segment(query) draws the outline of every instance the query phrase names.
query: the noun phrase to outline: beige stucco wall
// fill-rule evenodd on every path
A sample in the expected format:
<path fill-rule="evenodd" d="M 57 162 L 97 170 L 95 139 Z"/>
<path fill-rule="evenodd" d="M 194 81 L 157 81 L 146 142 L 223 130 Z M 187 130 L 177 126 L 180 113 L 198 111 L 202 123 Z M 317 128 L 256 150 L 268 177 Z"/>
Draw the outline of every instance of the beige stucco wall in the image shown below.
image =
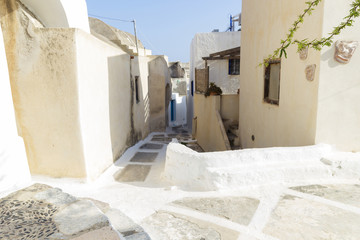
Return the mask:
<path fill-rule="evenodd" d="M 22 55 L 15 54 L 15 59 L 10 59 L 15 66 L 11 70 L 11 77 L 15 107 L 21 132 L 25 142 L 30 169 L 33 174 L 41 174 L 59 177 L 86 177 L 85 161 L 83 153 L 78 108 L 78 84 L 76 74 L 76 67 L 74 30 L 64 30 L 34 29 L 35 35 L 31 42 L 26 39 L 18 42 L 13 50 L 9 43 L 7 51 L 20 51 Z M 21 32 L 17 37 L 21 39 Z"/>
<path fill-rule="evenodd" d="M 150 60 L 148 64 L 149 72 L 149 90 L 150 112 L 150 132 L 161 132 L 166 130 L 166 119 L 167 109 L 171 96 L 166 96 L 166 85 L 169 84 L 171 85 L 170 80 L 170 76 L 168 68 L 168 62 L 162 55 Z"/>
<path fill-rule="evenodd" d="M 190 79 L 195 81 L 195 68 L 205 68 L 205 61 L 201 58 L 207 57 L 211 54 L 217 52 L 233 48 L 240 46 L 241 32 L 213 32 L 209 33 L 199 33 L 195 35 L 191 43 L 190 70 Z M 222 88 L 224 94 L 236 94 L 239 87 L 239 75 L 228 75 L 228 60 L 218 60 L 216 61 L 208 61 L 210 77 L 210 82 L 215 82 L 218 86 Z"/>
<path fill-rule="evenodd" d="M 221 102 L 220 96 L 213 96 L 205 97 L 204 95 L 194 93 L 194 117 L 197 119 L 196 122 L 195 136 L 199 145 L 206 151 L 210 152 L 215 151 L 225 151 L 230 149 L 225 130 L 223 125 L 220 114 L 220 100 Z"/>
<path fill-rule="evenodd" d="M 223 119 L 233 120 L 234 121 L 238 122 L 239 118 L 239 96 L 238 94 L 234 94 L 232 95 L 221 95 L 221 103 L 220 112 Z"/>
<path fill-rule="evenodd" d="M 86 32 L 90 33 L 90 29 L 88 19 L 87 5 L 85 0 L 20 0 L 28 9 L 34 13 L 37 17 L 46 27 L 53 28 L 77 28 L 81 29 Z"/>
<path fill-rule="evenodd" d="M 79 106 L 80 124 L 82 141 L 87 173 L 88 177 L 94 178 L 99 175 L 116 160 L 117 160 L 130 144 L 129 141 L 131 129 L 130 116 L 131 112 L 130 101 L 131 96 L 130 81 L 130 56 L 120 49 L 109 45 L 91 35 L 77 29 L 76 34 L 76 54 L 77 78 L 79 89 Z"/>
<path fill-rule="evenodd" d="M 1 111 L 0 125 L 0 192 L 3 192 L 30 182 L 30 174 L 26 156 L 25 147 L 22 138 L 18 136 L 16 124 L 14 108 L 11 91 L 10 82 L 5 51 L 1 26 L 0 27 L 0 100 L 0 113 Z"/>
<path fill-rule="evenodd" d="M 339 63 L 334 60 L 335 47 L 333 43 L 333 46 L 324 48 L 321 53 L 320 80 L 318 102 L 319 100 L 316 140 L 317 143 L 325 142 L 323 143 L 333 144 L 341 150 L 350 151 L 360 151 L 360 103 L 359 99 L 360 95 L 360 52 L 359 47 L 355 52 L 351 60 L 348 64 L 343 64 Z M 333 27 L 338 25 L 349 12 L 351 0 L 337 1 L 339 0 L 325 0 L 324 23 L 322 30 L 323 36 L 332 31 Z M 360 41 L 360 21 L 356 19 L 354 26 L 344 30 L 340 35 L 335 37 L 335 43 L 337 40 L 354 41 Z"/>
<path fill-rule="evenodd" d="M 309 57 L 304 61 L 300 60 L 296 50 L 296 46 L 291 46 L 288 50 L 288 59 L 283 58 L 281 65 L 280 94 L 280 102 L 279 106 L 268 104 L 263 101 L 264 87 L 264 67 L 256 67 L 279 46 L 281 39 L 285 38 L 287 32 L 298 15 L 306 8 L 304 0 L 296 0 L 292 1 L 284 0 L 271 1 L 265 0 L 243 0 L 242 11 L 242 22 L 240 94 L 240 134 L 242 147 L 247 148 L 258 147 L 311 145 L 315 143 L 316 122 L 319 76 L 318 67 L 314 82 L 307 81 L 305 75 L 306 65 L 315 64 L 319 67 L 320 59 L 320 53 L 309 49 Z M 309 38 L 309 39 L 322 37 L 323 2 L 310 17 L 307 16 L 304 23 L 294 37 L 300 39 Z M 256 139 L 252 142 L 252 134 Z"/>
<path fill-rule="evenodd" d="M 33 174 L 43 174 L 58 177 L 64 176 L 73 177 L 86 177 L 86 175 L 79 124 L 76 72 L 74 30 L 35 28 L 29 17 L 15 0 L 1 0 L 0 4 L 1 14 L 1 24 L 3 28 L 5 46 L 9 68 L 12 92 L 18 125 L 18 131 L 24 140 L 30 169 Z"/>

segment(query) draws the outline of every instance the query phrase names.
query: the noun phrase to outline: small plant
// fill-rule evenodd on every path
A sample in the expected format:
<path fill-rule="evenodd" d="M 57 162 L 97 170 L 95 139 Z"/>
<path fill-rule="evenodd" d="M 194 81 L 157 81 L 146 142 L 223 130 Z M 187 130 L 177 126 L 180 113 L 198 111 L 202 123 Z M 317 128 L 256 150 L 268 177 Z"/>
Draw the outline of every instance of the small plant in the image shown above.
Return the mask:
<path fill-rule="evenodd" d="M 353 0 L 349 13 L 339 25 L 335 27 L 332 32 L 328 34 L 328 37 L 324 37 L 319 39 L 314 39 L 310 41 L 309 39 L 297 40 L 299 39 L 294 39 L 295 32 L 299 29 L 301 24 L 304 22 L 304 18 L 308 15 L 311 15 L 313 11 L 319 5 L 322 0 L 306 1 L 307 7 L 303 12 L 303 13 L 299 15 L 297 20 L 293 23 L 292 27 L 289 29 L 289 33 L 287 34 L 286 39 L 281 40 L 281 46 L 277 49 L 260 63 L 259 66 L 265 65 L 267 67 L 270 61 L 283 56 L 287 59 L 287 50 L 290 45 L 296 44 L 299 52 L 306 48 L 312 48 L 316 50 L 320 51 L 323 47 L 332 45 L 334 36 L 339 35 L 343 29 L 353 26 L 355 20 L 354 19 L 360 17 L 360 0 Z"/>
<path fill-rule="evenodd" d="M 205 94 L 206 97 L 212 95 L 221 95 L 222 93 L 222 92 L 221 88 L 216 85 L 215 83 L 211 82 L 210 85 Z"/>

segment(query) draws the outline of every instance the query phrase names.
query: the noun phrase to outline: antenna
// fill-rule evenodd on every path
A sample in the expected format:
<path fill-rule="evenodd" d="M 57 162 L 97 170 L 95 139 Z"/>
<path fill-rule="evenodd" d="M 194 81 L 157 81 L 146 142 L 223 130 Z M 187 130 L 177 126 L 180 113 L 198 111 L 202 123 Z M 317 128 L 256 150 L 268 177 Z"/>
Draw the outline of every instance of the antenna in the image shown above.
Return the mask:
<path fill-rule="evenodd" d="M 230 15 L 230 25 L 228 29 L 225 31 L 235 31 L 235 22 L 238 22 L 238 26 L 241 26 L 241 14 L 241 13 L 234 16 Z"/>
<path fill-rule="evenodd" d="M 241 13 L 236 15 L 232 18 L 233 23 L 238 22 L 238 25 L 241 26 Z"/>

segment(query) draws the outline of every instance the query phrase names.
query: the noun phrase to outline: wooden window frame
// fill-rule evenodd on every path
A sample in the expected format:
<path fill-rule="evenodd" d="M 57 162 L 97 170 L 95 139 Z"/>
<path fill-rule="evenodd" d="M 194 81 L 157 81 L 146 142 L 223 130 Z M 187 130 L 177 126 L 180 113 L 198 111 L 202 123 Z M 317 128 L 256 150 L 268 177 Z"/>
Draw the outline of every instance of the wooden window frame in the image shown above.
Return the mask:
<path fill-rule="evenodd" d="M 228 62 L 228 75 L 240 75 L 240 59 L 236 58 L 232 58 L 234 59 L 229 59 Z M 231 67 L 236 65 L 237 65 L 238 65 L 238 69 L 235 67 Z M 232 71 L 234 70 L 239 70 L 237 71 Z"/>
<path fill-rule="evenodd" d="M 280 92 L 281 74 L 281 59 L 275 59 L 267 62 L 269 66 L 265 66 L 264 71 L 264 97 L 263 99 L 265 103 L 269 103 L 270 104 L 279 106 L 280 98 Z M 279 83 L 278 94 L 278 98 L 277 100 L 271 99 L 269 98 L 270 88 L 270 81 L 271 65 L 273 64 L 280 64 L 279 75 Z"/>

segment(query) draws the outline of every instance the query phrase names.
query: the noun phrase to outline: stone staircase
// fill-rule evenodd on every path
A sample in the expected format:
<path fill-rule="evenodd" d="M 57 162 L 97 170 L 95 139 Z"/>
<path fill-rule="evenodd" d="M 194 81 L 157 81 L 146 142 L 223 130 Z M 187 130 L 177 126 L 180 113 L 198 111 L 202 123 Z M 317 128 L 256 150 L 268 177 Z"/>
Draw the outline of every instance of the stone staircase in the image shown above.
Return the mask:
<path fill-rule="evenodd" d="M 232 150 L 236 150 L 240 149 L 240 139 L 238 135 L 238 131 L 239 125 L 238 121 L 233 120 L 229 119 L 222 119 L 230 144 Z"/>

